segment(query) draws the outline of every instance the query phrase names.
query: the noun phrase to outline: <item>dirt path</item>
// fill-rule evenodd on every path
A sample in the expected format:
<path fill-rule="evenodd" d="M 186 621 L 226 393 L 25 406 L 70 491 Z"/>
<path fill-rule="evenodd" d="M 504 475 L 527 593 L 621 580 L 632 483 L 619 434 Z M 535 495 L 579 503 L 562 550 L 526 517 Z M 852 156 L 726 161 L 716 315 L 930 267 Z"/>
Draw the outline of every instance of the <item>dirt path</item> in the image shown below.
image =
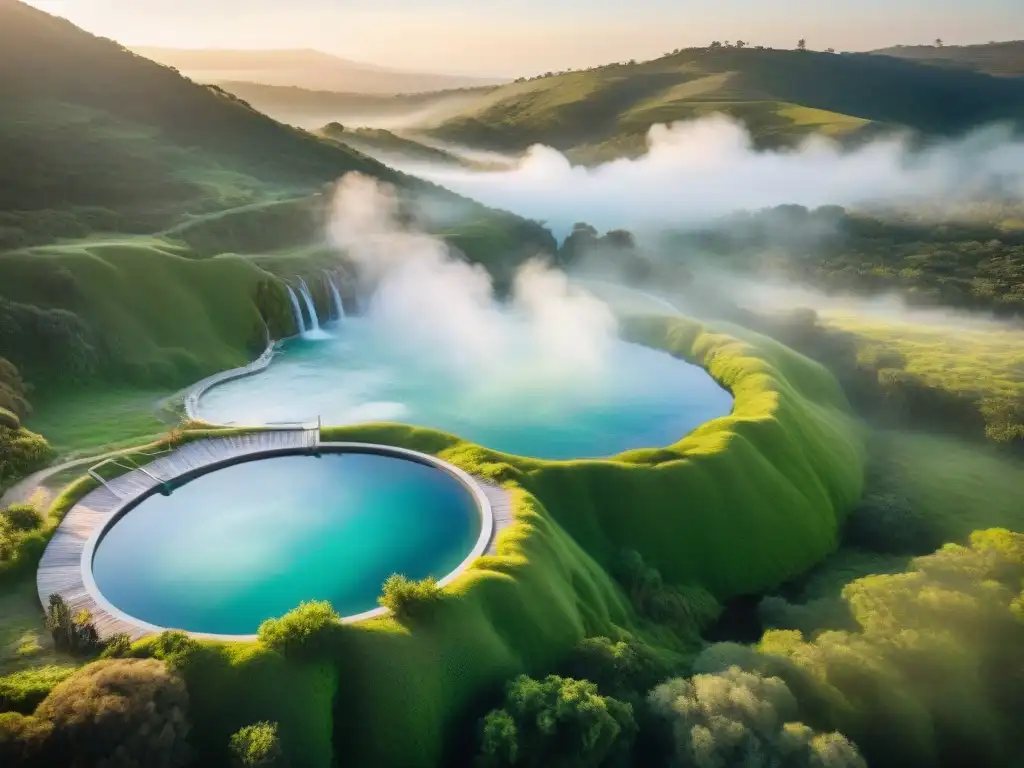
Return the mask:
<path fill-rule="evenodd" d="M 51 466 L 25 477 L 10 488 L 0 498 L 0 508 L 16 504 L 25 503 L 31 500 L 40 508 L 45 509 L 49 504 L 52 494 L 44 485 L 47 479 L 65 470 L 80 466 L 84 468 L 95 464 L 109 458 L 134 452 L 138 450 L 138 446 L 77 459 Z"/>

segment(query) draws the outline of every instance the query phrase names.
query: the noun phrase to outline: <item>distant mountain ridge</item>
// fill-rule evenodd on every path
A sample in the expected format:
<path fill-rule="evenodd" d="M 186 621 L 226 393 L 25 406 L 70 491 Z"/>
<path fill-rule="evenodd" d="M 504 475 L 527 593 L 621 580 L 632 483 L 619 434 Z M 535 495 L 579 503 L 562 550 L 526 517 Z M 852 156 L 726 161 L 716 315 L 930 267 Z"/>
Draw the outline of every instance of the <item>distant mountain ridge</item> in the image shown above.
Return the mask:
<path fill-rule="evenodd" d="M 922 136 L 952 136 L 995 121 L 1024 125 L 1024 80 L 1001 78 L 963 68 L 948 68 L 882 55 L 721 47 L 683 50 L 651 61 L 621 63 L 521 80 L 487 91 L 466 108 L 428 130 L 434 137 L 453 143 L 502 151 L 520 151 L 539 142 L 568 153 L 576 162 L 591 163 L 644 152 L 650 125 L 695 119 L 714 113 L 725 113 L 743 122 L 759 146 L 791 145 L 811 133 L 824 134 L 846 141 L 857 141 L 883 131 L 901 128 Z"/>
<path fill-rule="evenodd" d="M 133 50 L 140 55 L 177 69 L 192 79 L 207 83 L 242 80 L 266 85 L 299 87 L 305 89 L 377 94 L 398 93 L 412 93 L 497 84 L 502 79 L 408 71 L 349 60 L 311 49 L 232 50 L 228 49 L 182 49 L 151 47 L 138 47 Z"/>
<path fill-rule="evenodd" d="M 872 53 L 917 61 L 942 66 L 969 69 L 987 74 L 1005 77 L 1024 77 L 1024 40 L 958 46 L 941 45 L 898 46 L 872 51 Z"/>

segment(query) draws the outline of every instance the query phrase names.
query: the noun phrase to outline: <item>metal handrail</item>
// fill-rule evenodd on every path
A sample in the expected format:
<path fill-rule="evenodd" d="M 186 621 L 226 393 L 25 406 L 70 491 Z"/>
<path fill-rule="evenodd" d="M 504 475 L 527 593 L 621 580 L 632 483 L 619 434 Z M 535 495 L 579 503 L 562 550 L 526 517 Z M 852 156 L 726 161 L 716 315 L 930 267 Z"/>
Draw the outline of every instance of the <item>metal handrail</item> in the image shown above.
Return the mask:
<path fill-rule="evenodd" d="M 109 491 L 120 497 L 105 478 L 97 472 L 102 466 L 112 465 L 130 472 L 138 470 L 156 482 L 163 484 L 163 480 L 127 456 L 111 456 L 99 462 L 88 469 L 87 474 L 99 482 Z M 154 457 L 170 453 L 175 449 L 166 448 L 161 450 L 150 452 L 139 452 L 140 456 Z M 120 463 L 117 459 L 124 459 L 127 463 Z"/>

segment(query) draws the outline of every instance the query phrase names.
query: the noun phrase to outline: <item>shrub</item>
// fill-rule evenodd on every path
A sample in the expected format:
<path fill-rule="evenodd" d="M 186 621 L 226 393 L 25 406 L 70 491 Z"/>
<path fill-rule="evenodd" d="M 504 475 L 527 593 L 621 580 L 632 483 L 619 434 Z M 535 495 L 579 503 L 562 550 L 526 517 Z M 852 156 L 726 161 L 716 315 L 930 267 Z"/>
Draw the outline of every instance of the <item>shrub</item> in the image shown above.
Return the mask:
<path fill-rule="evenodd" d="M 340 617 L 328 601 L 319 602 L 302 602 L 298 607 L 280 618 L 264 621 L 258 629 L 259 641 L 287 656 L 298 658 L 308 658 L 328 653 L 333 648 L 341 630 Z"/>
<path fill-rule="evenodd" d="M 16 414 L 4 407 L 0 406 L 0 427 L 6 428 L 12 430 L 19 430 L 21 427 L 21 421 L 17 414 Z"/>
<path fill-rule="evenodd" d="M 74 667 L 66 666 L 49 665 L 22 670 L 0 678 L 0 712 L 12 711 L 27 715 L 32 713 L 54 687 L 76 671 Z"/>
<path fill-rule="evenodd" d="M 44 467 L 51 458 L 53 452 L 46 440 L 41 436 L 23 428 L 15 429 L 0 425 L 0 489 Z"/>
<path fill-rule="evenodd" d="M 782 679 L 743 671 L 736 666 L 722 673 L 668 681 L 652 691 L 649 699 L 652 710 L 669 722 L 673 736 L 674 765 L 700 768 L 716 768 L 720 766 L 776 766 L 780 768 L 801 768 L 805 766 L 845 768 L 866 768 L 866 764 L 853 744 L 840 734 L 819 734 L 795 720 L 798 710 L 796 700 Z"/>
<path fill-rule="evenodd" d="M 428 616 L 440 601 L 442 594 L 434 578 L 428 578 L 421 581 L 413 581 L 400 574 L 393 574 L 384 582 L 382 595 L 379 599 L 379 604 L 389 609 L 400 620 L 417 620 Z"/>
<path fill-rule="evenodd" d="M 6 522 L 9 527 L 15 531 L 22 532 L 27 532 L 35 530 L 41 527 L 43 523 L 43 517 L 31 504 L 16 504 L 8 507 L 0 514 Z"/>
<path fill-rule="evenodd" d="M 103 643 L 103 650 L 101 654 L 101 658 L 126 658 L 131 655 L 132 647 L 132 638 L 126 633 L 117 633 L 107 638 Z"/>
<path fill-rule="evenodd" d="M 54 765 L 95 765 L 138 766 L 142 768 L 175 768 L 187 765 L 191 756 L 187 741 L 190 728 L 188 717 L 188 694 L 184 681 L 161 661 L 147 660 L 103 660 L 88 666 L 56 687 L 37 709 L 36 716 L 52 723 L 51 755 Z"/>
<path fill-rule="evenodd" d="M 80 656 L 89 655 L 99 650 L 100 644 L 97 632 L 92 622 L 92 615 L 87 611 L 83 610 L 73 615 L 70 608 L 59 594 L 51 594 L 45 620 L 47 629 L 51 632 L 55 646 L 57 650 Z"/>
<path fill-rule="evenodd" d="M 200 648 L 199 642 L 182 631 L 172 630 L 166 631 L 155 637 L 145 639 L 140 644 L 131 646 L 126 652 L 130 657 L 156 659 L 176 668 L 182 667 L 191 655 Z"/>
<path fill-rule="evenodd" d="M 481 724 L 481 744 L 477 762 L 482 766 L 552 766 L 577 767 L 628 765 L 631 747 L 636 731 L 632 707 L 614 698 L 600 696 L 593 682 L 550 675 L 541 682 L 524 675 L 511 681 L 506 689 L 504 707 L 487 713 Z"/>
<path fill-rule="evenodd" d="M 670 666 L 658 656 L 651 647 L 634 638 L 615 642 L 606 637 L 584 638 L 572 651 L 565 665 L 566 676 L 594 682 L 600 691 L 621 699 L 628 699 L 639 693 L 646 693 L 656 684 L 670 675 Z"/>
<path fill-rule="evenodd" d="M 26 396 L 30 388 L 22 378 L 20 372 L 14 364 L 0 356 L 0 426 L 6 426 L 13 429 L 17 429 L 21 427 L 20 417 L 31 413 L 31 408 L 27 400 Z"/>
<path fill-rule="evenodd" d="M 50 760 L 47 753 L 53 725 L 44 720 L 11 712 L 0 714 L 0 765 L 21 768 L 50 768 L 54 765 Z"/>
<path fill-rule="evenodd" d="M 240 768 L 278 768 L 286 764 L 278 735 L 278 727 L 277 723 L 260 722 L 241 729 L 231 736 L 230 745 L 234 765 Z"/>

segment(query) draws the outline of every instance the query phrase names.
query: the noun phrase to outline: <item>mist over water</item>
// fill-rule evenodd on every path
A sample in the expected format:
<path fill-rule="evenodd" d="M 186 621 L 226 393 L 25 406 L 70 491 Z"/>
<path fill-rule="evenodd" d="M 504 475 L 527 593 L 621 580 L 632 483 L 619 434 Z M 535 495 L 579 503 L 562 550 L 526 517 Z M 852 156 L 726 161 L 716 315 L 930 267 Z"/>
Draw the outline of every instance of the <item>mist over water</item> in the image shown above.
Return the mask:
<path fill-rule="evenodd" d="M 960 139 L 915 151 L 904 136 L 879 139 L 848 151 L 823 136 L 812 136 L 795 149 L 756 151 L 749 133 L 741 123 L 721 114 L 693 121 L 651 127 L 648 137 L 648 152 L 637 159 L 618 159 L 593 168 L 572 165 L 562 153 L 548 147 L 535 145 L 520 160 L 515 170 L 486 172 L 418 165 L 406 169 L 483 203 L 548 223 L 558 238 L 566 235 L 575 221 L 586 221 L 601 230 L 623 228 L 634 230 L 702 224 L 739 209 L 755 209 L 785 204 L 800 204 L 808 207 L 915 201 L 956 201 L 996 188 L 1014 195 L 1024 194 L 1024 143 L 1013 140 L 1009 128 L 994 125 Z"/>
<path fill-rule="evenodd" d="M 732 397 L 702 369 L 657 350 L 619 340 L 616 317 L 608 305 L 540 259 L 529 260 L 516 272 L 509 297 L 498 300 L 488 272 L 465 261 L 442 241 L 407 223 L 392 189 L 370 178 L 350 174 L 338 182 L 330 228 L 330 239 L 355 269 L 366 304 L 362 316 L 342 318 L 323 340 L 289 340 L 267 372 L 220 385 L 202 397 L 198 408 L 205 418 L 222 423 L 301 423 L 321 418 L 336 425 L 391 420 L 445 430 L 499 451 L 555 459 L 607 456 L 629 449 L 673 444 L 697 426 L 732 410 Z"/>
<path fill-rule="evenodd" d="M 374 327 L 414 352 L 426 353 L 439 365 L 469 373 L 476 382 L 491 377 L 507 378 L 527 367 L 536 378 L 571 379 L 582 386 L 601 374 L 608 350 L 616 337 L 616 317 L 605 304 L 538 260 L 526 262 L 516 275 L 510 300 L 505 304 L 497 302 L 489 273 L 482 267 L 465 262 L 441 240 L 400 222 L 398 202 L 391 189 L 367 177 L 351 174 L 341 179 L 336 192 L 330 234 L 335 245 L 356 265 L 364 293 L 371 297 L 365 314 Z"/>

